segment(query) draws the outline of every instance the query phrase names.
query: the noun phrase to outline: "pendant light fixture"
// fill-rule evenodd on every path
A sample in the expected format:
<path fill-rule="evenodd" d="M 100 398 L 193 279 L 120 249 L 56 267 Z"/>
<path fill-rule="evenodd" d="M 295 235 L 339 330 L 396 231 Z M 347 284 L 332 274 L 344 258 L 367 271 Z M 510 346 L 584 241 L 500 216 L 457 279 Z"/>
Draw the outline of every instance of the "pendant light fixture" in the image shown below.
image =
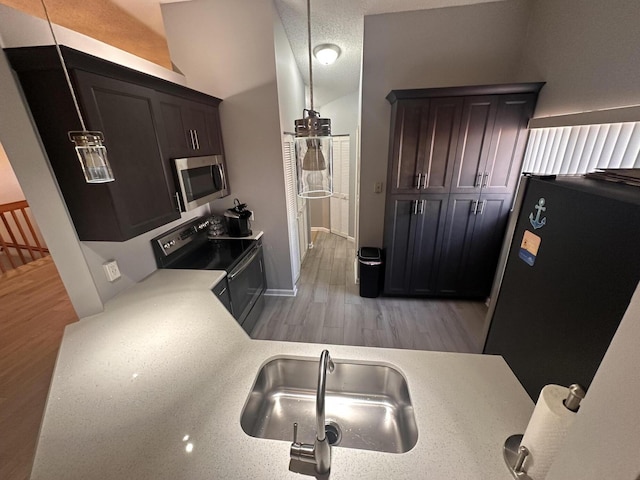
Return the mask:
<path fill-rule="evenodd" d="M 63 70 L 82 129 L 81 131 L 71 131 L 68 133 L 69 139 L 75 144 L 75 148 L 79 160 L 87 183 L 103 183 L 110 182 L 115 180 L 108 160 L 106 147 L 103 145 L 104 137 L 103 133 L 98 131 L 88 131 L 81 113 L 79 106 L 63 56 L 52 25 L 44 0 L 41 0 L 44 11 L 55 45 L 56 50 Z"/>
<path fill-rule="evenodd" d="M 311 39 L 311 25 L 310 0 L 307 0 L 308 46 L 309 73 L 310 83 L 310 100 L 311 108 L 303 110 L 303 118 L 295 120 L 296 165 L 298 185 L 298 196 L 306 198 L 323 198 L 331 196 L 333 192 L 332 165 L 332 151 L 331 120 L 327 118 L 320 118 L 320 113 L 314 110 L 312 58 Z"/>

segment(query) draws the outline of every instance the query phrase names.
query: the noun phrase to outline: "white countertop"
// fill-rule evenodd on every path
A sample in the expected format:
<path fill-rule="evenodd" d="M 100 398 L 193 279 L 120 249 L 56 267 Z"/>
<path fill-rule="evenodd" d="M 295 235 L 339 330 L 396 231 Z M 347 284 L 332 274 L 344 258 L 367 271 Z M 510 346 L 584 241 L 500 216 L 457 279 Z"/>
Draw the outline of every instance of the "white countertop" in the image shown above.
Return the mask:
<path fill-rule="evenodd" d="M 244 433 L 240 425 L 241 410 L 261 366 L 276 355 L 318 357 L 324 345 L 251 340 L 209 290 L 225 275 L 215 271 L 160 270 L 106 304 L 105 312 L 68 326 L 61 346 L 48 399 L 31 479 L 157 479 L 298 479 L 311 478 L 289 470 L 289 442 L 254 438 Z M 534 405 L 501 357 L 332 345 L 328 347 L 334 360 L 378 361 L 394 365 L 407 379 L 418 428 L 418 440 L 415 447 L 403 455 L 333 447 L 330 479 L 466 479 L 511 480 L 502 458 L 502 445 L 507 436 L 524 431 Z M 190 442 L 194 450 L 186 452 Z"/>

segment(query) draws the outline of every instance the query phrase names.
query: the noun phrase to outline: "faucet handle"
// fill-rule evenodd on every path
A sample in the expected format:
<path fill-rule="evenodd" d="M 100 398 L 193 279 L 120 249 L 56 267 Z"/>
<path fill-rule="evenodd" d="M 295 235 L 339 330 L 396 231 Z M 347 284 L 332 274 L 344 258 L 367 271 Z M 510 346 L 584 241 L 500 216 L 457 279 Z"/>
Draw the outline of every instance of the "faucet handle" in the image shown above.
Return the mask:
<path fill-rule="evenodd" d="M 299 423 L 295 422 L 293 424 L 293 442 L 294 444 L 297 443 L 297 436 L 298 424 Z"/>

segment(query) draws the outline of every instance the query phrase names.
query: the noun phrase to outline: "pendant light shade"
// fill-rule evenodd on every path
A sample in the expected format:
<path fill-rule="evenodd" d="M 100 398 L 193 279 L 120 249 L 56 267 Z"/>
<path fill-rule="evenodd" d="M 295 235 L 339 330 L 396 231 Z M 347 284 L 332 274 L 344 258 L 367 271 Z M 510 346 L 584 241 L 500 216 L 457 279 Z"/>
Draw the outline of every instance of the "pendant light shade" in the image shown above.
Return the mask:
<path fill-rule="evenodd" d="M 103 145 L 104 135 L 98 131 L 88 131 L 81 113 L 73 86 L 58 42 L 53 27 L 46 5 L 44 0 L 41 1 L 48 25 L 54 41 L 55 46 L 68 87 L 81 125 L 82 131 L 72 131 L 68 132 L 69 139 L 75 144 L 75 148 L 87 183 L 93 184 L 110 182 L 115 180 L 108 160 L 106 147 Z"/>
<path fill-rule="evenodd" d="M 111 169 L 108 160 L 106 147 L 102 144 L 103 136 L 101 132 L 77 131 L 69 132 L 69 138 L 76 144 L 75 148 L 87 183 L 105 183 L 115 180 Z"/>
<path fill-rule="evenodd" d="M 310 92 L 311 108 L 303 110 L 303 118 L 295 121 L 295 141 L 297 181 L 297 188 L 298 196 L 306 198 L 322 198 L 331 196 L 333 192 L 332 169 L 332 152 L 331 119 L 321 118 L 319 112 L 314 110 L 313 97 L 313 80 L 311 38 L 310 5 L 310 0 L 307 0 L 308 32 L 308 51 L 310 82 Z"/>

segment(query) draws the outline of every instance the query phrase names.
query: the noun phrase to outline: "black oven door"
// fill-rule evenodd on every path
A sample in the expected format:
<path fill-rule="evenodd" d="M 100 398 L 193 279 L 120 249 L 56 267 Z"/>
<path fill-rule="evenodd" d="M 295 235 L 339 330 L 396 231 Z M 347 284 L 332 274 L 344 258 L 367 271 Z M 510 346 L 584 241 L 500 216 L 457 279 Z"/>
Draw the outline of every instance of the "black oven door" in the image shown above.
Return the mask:
<path fill-rule="evenodd" d="M 251 333 L 255 322 L 247 320 L 253 307 L 260 299 L 266 288 L 265 273 L 262 246 L 258 243 L 232 271 L 228 273 L 227 278 L 229 285 L 233 315 L 247 333 Z"/>

